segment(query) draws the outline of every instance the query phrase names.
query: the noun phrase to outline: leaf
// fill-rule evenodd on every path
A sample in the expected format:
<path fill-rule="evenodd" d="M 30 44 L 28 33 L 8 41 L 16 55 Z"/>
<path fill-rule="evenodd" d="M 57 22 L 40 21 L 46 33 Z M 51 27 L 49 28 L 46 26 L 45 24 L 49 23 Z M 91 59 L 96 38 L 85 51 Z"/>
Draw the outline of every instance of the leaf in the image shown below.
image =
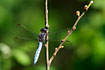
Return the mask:
<path fill-rule="evenodd" d="M 9 46 L 3 43 L 0 43 L 0 50 L 2 53 L 4 58 L 7 59 L 9 58 L 11 54 L 11 50 Z"/>
<path fill-rule="evenodd" d="M 24 52 L 20 50 L 14 49 L 13 51 L 13 55 L 18 62 L 23 65 L 30 65 L 31 62 L 29 56 Z"/>

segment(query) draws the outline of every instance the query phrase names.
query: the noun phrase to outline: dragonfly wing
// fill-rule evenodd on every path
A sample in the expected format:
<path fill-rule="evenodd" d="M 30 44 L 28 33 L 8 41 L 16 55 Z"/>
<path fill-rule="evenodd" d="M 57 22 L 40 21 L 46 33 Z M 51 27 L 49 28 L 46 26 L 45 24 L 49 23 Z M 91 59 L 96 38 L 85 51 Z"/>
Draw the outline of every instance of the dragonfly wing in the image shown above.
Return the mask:
<path fill-rule="evenodd" d="M 28 28 L 22 24 L 17 24 L 17 29 L 19 33 L 18 32 L 17 36 L 28 38 L 35 39 L 38 35 L 34 32 L 32 31 Z"/>
<path fill-rule="evenodd" d="M 69 28 L 65 28 L 65 29 L 58 30 L 50 32 L 49 33 L 49 39 L 52 40 L 56 40 L 61 41 L 61 39 L 63 39 L 66 35 L 68 32 Z"/>
<path fill-rule="evenodd" d="M 40 54 L 42 48 L 42 44 L 44 43 L 40 42 L 39 41 L 39 45 L 36 51 L 34 59 L 34 66 L 37 62 Z"/>
<path fill-rule="evenodd" d="M 70 31 L 70 28 L 66 28 L 62 30 L 56 30 L 56 32 L 52 32 L 52 34 L 50 31 L 49 36 L 49 41 L 52 42 L 56 42 L 54 43 L 59 42 L 60 42 L 64 39 L 68 32 L 69 29 Z M 67 45 L 71 46 L 72 44 L 72 43 L 68 38 L 65 42 L 66 44 L 65 45 L 69 44 Z"/>
<path fill-rule="evenodd" d="M 18 44 L 22 44 L 27 42 L 31 42 L 29 41 L 34 42 L 38 42 L 38 39 L 34 38 L 36 39 L 24 37 L 16 36 L 18 37 L 14 37 L 13 40 L 14 42 Z"/>

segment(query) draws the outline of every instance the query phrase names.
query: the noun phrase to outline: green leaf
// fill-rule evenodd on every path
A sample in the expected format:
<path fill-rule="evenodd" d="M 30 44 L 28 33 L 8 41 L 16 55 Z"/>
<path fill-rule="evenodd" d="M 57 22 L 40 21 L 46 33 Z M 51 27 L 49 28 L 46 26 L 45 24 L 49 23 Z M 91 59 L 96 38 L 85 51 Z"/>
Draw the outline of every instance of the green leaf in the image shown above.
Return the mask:
<path fill-rule="evenodd" d="M 23 65 L 30 65 L 31 62 L 29 56 L 24 52 L 20 50 L 14 49 L 13 51 L 13 55 L 18 62 Z"/>

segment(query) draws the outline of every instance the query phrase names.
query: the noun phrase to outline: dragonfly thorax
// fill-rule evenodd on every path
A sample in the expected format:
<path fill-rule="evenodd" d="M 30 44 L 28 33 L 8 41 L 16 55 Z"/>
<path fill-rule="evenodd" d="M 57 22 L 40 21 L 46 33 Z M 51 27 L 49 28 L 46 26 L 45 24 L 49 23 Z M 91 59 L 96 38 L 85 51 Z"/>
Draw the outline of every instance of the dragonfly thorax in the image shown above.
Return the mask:
<path fill-rule="evenodd" d="M 45 28 L 43 28 L 39 31 L 46 33 L 47 31 L 47 29 Z"/>
<path fill-rule="evenodd" d="M 38 36 L 38 41 L 40 42 L 44 42 L 45 41 L 46 33 L 46 28 L 44 28 L 39 31 L 41 31 L 39 35 Z"/>

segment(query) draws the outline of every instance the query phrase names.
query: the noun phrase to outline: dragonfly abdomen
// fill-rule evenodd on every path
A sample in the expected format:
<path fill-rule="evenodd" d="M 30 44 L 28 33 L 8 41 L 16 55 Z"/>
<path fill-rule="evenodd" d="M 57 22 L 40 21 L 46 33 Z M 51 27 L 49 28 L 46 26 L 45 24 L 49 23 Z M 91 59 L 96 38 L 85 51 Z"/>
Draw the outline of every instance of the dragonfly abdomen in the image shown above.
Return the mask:
<path fill-rule="evenodd" d="M 39 43 L 39 44 L 35 54 L 34 61 L 34 66 L 37 62 L 40 54 L 42 48 L 42 44 L 44 43 L 40 42 Z"/>

